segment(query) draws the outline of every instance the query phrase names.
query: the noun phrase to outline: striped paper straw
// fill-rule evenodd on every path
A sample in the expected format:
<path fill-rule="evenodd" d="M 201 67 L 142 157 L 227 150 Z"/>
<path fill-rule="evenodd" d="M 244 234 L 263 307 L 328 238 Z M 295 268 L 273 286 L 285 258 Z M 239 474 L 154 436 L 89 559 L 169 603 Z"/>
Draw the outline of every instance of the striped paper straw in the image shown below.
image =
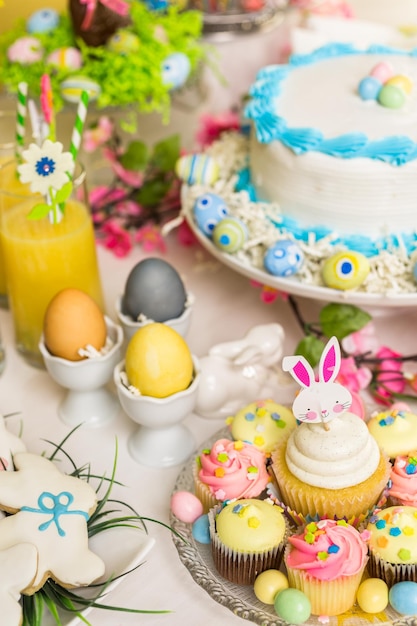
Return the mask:
<path fill-rule="evenodd" d="M 22 161 L 22 154 L 24 146 L 26 116 L 27 112 L 27 104 L 28 84 L 24 82 L 20 82 L 18 85 L 17 100 L 16 134 L 16 147 L 15 152 L 16 158 L 19 163 Z"/>
<path fill-rule="evenodd" d="M 87 91 L 82 91 L 79 103 L 78 105 L 76 118 L 71 139 L 70 152 L 73 156 L 74 162 L 76 161 L 81 144 L 83 130 L 87 114 L 87 110 L 89 98 L 89 95 Z"/>

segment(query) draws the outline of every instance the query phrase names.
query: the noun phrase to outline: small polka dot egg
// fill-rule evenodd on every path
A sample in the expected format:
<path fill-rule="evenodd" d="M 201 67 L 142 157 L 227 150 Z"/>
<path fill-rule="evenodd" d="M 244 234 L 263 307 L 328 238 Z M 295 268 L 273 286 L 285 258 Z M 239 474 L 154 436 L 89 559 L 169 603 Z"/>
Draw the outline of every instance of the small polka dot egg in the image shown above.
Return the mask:
<path fill-rule="evenodd" d="M 123 55 L 127 55 L 133 53 L 138 52 L 140 48 L 140 41 L 138 37 L 133 33 L 127 30 L 123 29 L 119 29 L 115 34 L 111 36 L 107 43 L 107 48 L 113 52 Z"/>
<path fill-rule="evenodd" d="M 216 160 L 208 155 L 198 154 L 192 155 L 185 155 L 178 160 L 175 168 L 177 176 L 184 182 L 189 185 L 197 184 L 211 184 L 215 183 L 219 176 L 219 166 Z"/>
<path fill-rule="evenodd" d="M 193 363 L 191 353 L 184 339 L 173 328 L 161 323 L 150 323 L 138 329 L 128 343 L 125 360 L 125 369 L 129 384 L 137 388 L 142 395 L 158 398 L 164 398 L 184 390 L 190 385 L 193 377 Z"/>
<path fill-rule="evenodd" d="M 80 99 L 82 91 L 88 91 L 90 101 L 96 100 L 99 96 L 101 92 L 101 89 L 97 82 L 94 81 L 85 76 L 79 75 L 68 77 L 60 84 L 60 91 L 63 99 L 71 103 L 78 103 Z"/>
<path fill-rule="evenodd" d="M 367 613 L 378 613 L 385 610 L 389 601 L 388 594 L 389 592 L 387 584 L 381 579 L 375 578 L 368 578 L 363 581 L 358 588 L 356 601 L 361 609 L 362 610 Z"/>
<path fill-rule="evenodd" d="M 192 523 L 203 514 L 203 506 L 201 502 L 193 493 L 186 491 L 176 491 L 171 498 L 171 511 L 178 519 L 186 523 Z"/>
<path fill-rule="evenodd" d="M 162 70 L 162 80 L 163 84 L 168 86 L 172 89 L 177 89 L 185 84 L 186 80 L 187 80 L 191 70 L 191 65 L 188 56 L 181 52 L 177 52 L 168 56 L 163 62 L 161 72 Z"/>
<path fill-rule="evenodd" d="M 225 252 L 230 253 L 237 252 L 244 244 L 248 238 L 248 231 L 246 225 L 240 220 L 233 217 L 225 218 L 218 222 L 213 231 L 213 241 L 216 247 Z"/>
<path fill-rule="evenodd" d="M 51 31 L 55 29 L 58 25 L 60 20 L 59 15 L 54 9 L 50 8 L 44 8 L 35 12 L 31 15 L 27 21 L 26 26 L 26 31 L 32 34 L 46 33 Z"/>
<path fill-rule="evenodd" d="M 304 258 L 304 256 L 301 249 L 297 243 L 289 239 L 285 239 L 277 242 L 270 247 L 266 252 L 264 258 L 264 266 L 267 271 L 272 274 L 279 277 L 287 277 L 295 274 L 301 268 Z"/>
<path fill-rule="evenodd" d="M 355 288 L 361 285 L 369 274 L 370 268 L 369 261 L 363 254 L 353 251 L 342 251 L 333 255 L 324 262 L 322 269 L 322 275 L 324 283 L 328 287 L 341 290 L 345 290 Z"/>
<path fill-rule="evenodd" d="M 106 344 L 107 330 L 104 315 L 94 300 L 86 293 L 81 290 L 73 288 L 67 288 L 57 293 L 49 303 L 44 316 L 43 331 L 45 346 L 52 355 L 71 361 L 78 361 L 86 358 L 78 352 L 90 345 L 98 351 Z"/>
<path fill-rule="evenodd" d="M 178 318 L 184 312 L 187 296 L 183 282 L 175 268 L 163 259 L 155 258 L 147 258 L 136 264 L 130 272 L 126 281 L 124 293 L 122 300 L 122 312 L 136 320 L 142 315 L 153 321 L 162 322 Z"/>
<path fill-rule="evenodd" d="M 279 592 L 289 587 L 288 579 L 283 572 L 275 569 L 270 569 L 259 574 L 256 579 L 254 585 L 254 592 L 257 598 L 262 602 L 269 605 L 273 605 L 276 597 Z"/>
<path fill-rule="evenodd" d="M 197 198 L 193 210 L 195 219 L 198 227 L 203 233 L 209 237 L 212 236 L 215 226 L 224 218 L 228 215 L 229 211 L 223 199 L 216 194 L 211 193 L 207 193 Z"/>
<path fill-rule="evenodd" d="M 47 63 L 56 67 L 60 69 L 66 69 L 77 70 L 81 68 L 82 64 L 82 57 L 81 53 L 77 48 L 71 47 L 63 47 L 53 51 L 51 54 L 49 54 L 46 60 Z"/>
<path fill-rule="evenodd" d="M 417 615 L 417 583 L 410 581 L 405 581 L 394 584 L 389 591 L 389 601 L 393 609 L 403 615 Z"/>
<path fill-rule="evenodd" d="M 26 36 L 17 39 L 7 50 L 7 57 L 9 61 L 19 63 L 23 65 L 29 65 L 41 60 L 44 52 L 43 47 L 40 41 L 34 37 Z"/>
<path fill-rule="evenodd" d="M 274 603 L 274 607 L 275 611 L 280 618 L 291 624 L 301 624 L 305 622 L 310 618 L 311 612 L 311 603 L 307 596 L 301 591 L 294 588 L 287 588 L 289 589 L 284 589 L 277 594 Z"/>

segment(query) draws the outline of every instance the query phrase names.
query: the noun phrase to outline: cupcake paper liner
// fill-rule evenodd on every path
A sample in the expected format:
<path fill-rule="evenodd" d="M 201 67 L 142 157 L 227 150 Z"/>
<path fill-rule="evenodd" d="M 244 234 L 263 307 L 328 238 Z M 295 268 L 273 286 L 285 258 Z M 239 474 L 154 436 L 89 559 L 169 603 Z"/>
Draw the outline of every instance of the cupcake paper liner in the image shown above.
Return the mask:
<path fill-rule="evenodd" d="M 371 552 L 370 555 L 367 569 L 370 577 L 375 578 L 379 578 L 385 581 L 389 588 L 399 582 L 411 581 L 412 582 L 417 582 L 417 564 L 396 564 L 390 563 L 380 557 L 377 553 Z"/>

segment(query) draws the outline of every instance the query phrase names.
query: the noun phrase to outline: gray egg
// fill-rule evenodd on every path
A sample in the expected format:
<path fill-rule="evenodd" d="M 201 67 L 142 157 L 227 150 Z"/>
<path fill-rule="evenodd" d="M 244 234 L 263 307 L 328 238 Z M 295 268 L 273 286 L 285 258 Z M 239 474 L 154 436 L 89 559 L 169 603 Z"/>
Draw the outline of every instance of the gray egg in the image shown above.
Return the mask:
<path fill-rule="evenodd" d="M 123 314 L 131 316 L 136 321 L 141 314 L 156 322 L 164 322 L 168 320 L 178 318 L 184 311 L 187 296 L 184 285 L 177 271 L 167 262 L 158 258 L 148 258 L 138 263 L 131 271 L 127 279 L 121 305 Z"/>

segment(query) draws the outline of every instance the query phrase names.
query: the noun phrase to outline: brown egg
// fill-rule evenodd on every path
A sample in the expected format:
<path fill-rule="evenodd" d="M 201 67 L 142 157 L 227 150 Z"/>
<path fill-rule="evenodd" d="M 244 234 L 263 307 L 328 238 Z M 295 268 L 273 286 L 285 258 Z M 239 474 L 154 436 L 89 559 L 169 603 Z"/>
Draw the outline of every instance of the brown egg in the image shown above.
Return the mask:
<path fill-rule="evenodd" d="M 45 313 L 43 330 L 45 346 L 52 355 L 73 361 L 81 360 L 85 358 L 77 352 L 81 349 L 85 349 L 88 344 L 99 350 L 105 345 L 107 332 L 104 316 L 97 304 L 89 295 L 82 291 L 74 288 L 67 288 L 56 294 L 49 304 Z"/>

